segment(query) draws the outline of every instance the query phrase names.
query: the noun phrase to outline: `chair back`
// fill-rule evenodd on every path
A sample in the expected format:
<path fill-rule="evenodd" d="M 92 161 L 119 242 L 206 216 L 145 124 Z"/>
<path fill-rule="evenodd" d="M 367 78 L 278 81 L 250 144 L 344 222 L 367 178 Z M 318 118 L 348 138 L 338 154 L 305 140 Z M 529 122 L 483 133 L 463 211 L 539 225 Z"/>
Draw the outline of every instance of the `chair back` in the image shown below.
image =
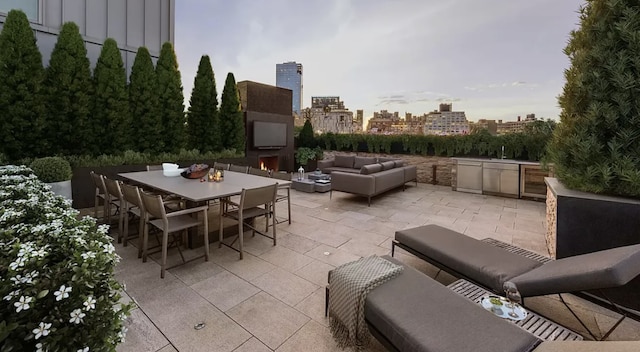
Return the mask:
<path fill-rule="evenodd" d="M 214 169 L 216 169 L 229 170 L 230 164 L 226 163 L 224 163 L 214 162 Z"/>
<path fill-rule="evenodd" d="M 161 165 L 146 165 L 146 170 L 148 171 L 152 171 L 163 170 L 163 166 Z"/>
<path fill-rule="evenodd" d="M 272 172 L 271 175 L 272 178 L 274 178 L 282 180 L 291 181 L 292 177 L 290 173 L 284 172 Z"/>
<path fill-rule="evenodd" d="M 242 209 L 247 209 L 271 203 L 273 204 L 275 203 L 276 195 L 278 185 L 276 182 L 275 184 L 267 186 L 248 189 L 243 189 L 241 194 L 240 207 Z"/>
<path fill-rule="evenodd" d="M 113 179 L 110 179 L 106 177 L 104 177 L 104 182 L 109 195 L 119 199 L 122 199 L 122 191 L 120 186 L 120 182 Z"/>
<path fill-rule="evenodd" d="M 141 213 L 145 209 L 141 199 L 139 188 L 136 186 L 123 183 L 122 182 L 121 187 L 122 193 L 124 198 L 127 202 L 136 206 L 141 210 Z"/>
<path fill-rule="evenodd" d="M 250 167 L 248 173 L 252 175 L 254 175 L 266 177 L 270 177 L 270 173 L 269 170 L 265 170 L 257 168 Z"/>
<path fill-rule="evenodd" d="M 148 194 L 144 192 L 139 192 L 146 212 L 152 215 L 152 217 L 163 219 L 166 219 L 166 214 L 161 195 L 154 195 Z"/>
<path fill-rule="evenodd" d="M 248 171 L 248 167 L 246 166 L 237 165 L 231 164 L 229 168 L 229 171 L 241 173 L 247 173 Z"/>
<path fill-rule="evenodd" d="M 106 194 L 106 189 L 103 175 L 97 174 L 93 171 L 91 171 L 90 174 L 93 182 L 99 194 Z"/>

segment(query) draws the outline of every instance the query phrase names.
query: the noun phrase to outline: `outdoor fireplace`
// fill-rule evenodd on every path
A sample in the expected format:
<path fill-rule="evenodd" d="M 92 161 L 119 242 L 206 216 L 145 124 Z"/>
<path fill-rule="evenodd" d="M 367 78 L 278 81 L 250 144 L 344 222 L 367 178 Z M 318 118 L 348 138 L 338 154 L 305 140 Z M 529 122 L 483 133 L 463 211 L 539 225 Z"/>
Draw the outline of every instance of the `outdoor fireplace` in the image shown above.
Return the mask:
<path fill-rule="evenodd" d="M 267 155 L 263 156 L 259 156 L 258 159 L 258 165 L 260 169 L 264 170 L 268 170 L 279 171 L 279 161 L 278 163 L 279 156 L 277 155 Z"/>

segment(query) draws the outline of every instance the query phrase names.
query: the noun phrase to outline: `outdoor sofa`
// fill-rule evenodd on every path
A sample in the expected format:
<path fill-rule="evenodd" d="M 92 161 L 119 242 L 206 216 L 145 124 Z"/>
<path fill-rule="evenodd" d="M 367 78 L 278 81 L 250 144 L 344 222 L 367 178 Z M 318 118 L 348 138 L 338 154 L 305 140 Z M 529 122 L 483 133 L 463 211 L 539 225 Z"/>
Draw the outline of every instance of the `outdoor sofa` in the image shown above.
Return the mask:
<path fill-rule="evenodd" d="M 333 191 L 339 191 L 367 197 L 370 206 L 372 197 L 378 195 L 395 188 L 404 187 L 406 183 L 412 181 L 417 182 L 417 167 L 414 165 L 404 165 L 404 161 L 399 159 L 393 159 L 339 155 L 336 155 L 334 159 L 330 160 L 323 160 L 318 162 L 318 167 L 322 172 L 331 174 L 331 186 L 330 199 Z"/>
<path fill-rule="evenodd" d="M 627 316 L 639 321 L 638 313 L 631 311 L 626 311 L 610 302 L 603 301 L 583 291 L 620 287 L 640 275 L 640 244 L 621 247 L 555 260 L 550 260 L 544 263 L 484 242 L 436 225 L 427 225 L 419 227 L 397 231 L 392 246 L 392 257 L 397 246 L 460 278 L 464 278 L 503 296 L 507 286 L 515 287 L 524 303 L 524 298 L 551 294 L 574 293 L 609 308 L 614 307 L 622 316 L 603 339 Z"/>

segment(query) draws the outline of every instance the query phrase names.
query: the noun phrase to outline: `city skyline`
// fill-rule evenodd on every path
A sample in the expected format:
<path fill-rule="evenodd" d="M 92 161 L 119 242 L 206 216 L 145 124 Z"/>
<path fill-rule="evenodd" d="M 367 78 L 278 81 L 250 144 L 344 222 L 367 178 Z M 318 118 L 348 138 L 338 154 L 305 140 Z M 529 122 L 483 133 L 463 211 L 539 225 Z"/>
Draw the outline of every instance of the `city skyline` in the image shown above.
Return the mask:
<path fill-rule="evenodd" d="M 275 85 L 274 64 L 295 61 L 305 66 L 303 107 L 311 106 L 310 96 L 340 96 L 350 110 L 363 109 L 365 118 L 371 117 L 375 111 L 385 110 L 420 115 L 436 109 L 441 102 L 451 102 L 473 122 L 483 118 L 510 120 L 533 113 L 542 118 L 557 118 L 560 110 L 556 101 L 564 84 L 564 71 L 570 64 L 563 52 L 571 30 L 576 29 L 579 20 L 577 11 L 584 0 L 538 0 L 527 2 L 452 0 L 445 3 L 428 0 L 373 1 L 313 0 L 302 2 L 282 0 L 259 4 L 248 0 L 222 1 L 185 0 L 176 3 L 176 49 L 182 73 L 187 103 L 191 91 L 200 55 L 210 54 L 219 92 L 223 78 L 229 71 L 234 73 L 237 81 L 248 80 Z"/>

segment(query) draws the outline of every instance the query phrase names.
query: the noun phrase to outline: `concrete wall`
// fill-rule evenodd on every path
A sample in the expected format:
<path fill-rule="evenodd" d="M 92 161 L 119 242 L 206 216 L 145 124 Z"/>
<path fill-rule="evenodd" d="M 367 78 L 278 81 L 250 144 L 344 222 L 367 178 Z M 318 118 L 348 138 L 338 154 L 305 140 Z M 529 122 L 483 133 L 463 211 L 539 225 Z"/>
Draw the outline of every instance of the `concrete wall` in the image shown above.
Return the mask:
<path fill-rule="evenodd" d="M 75 22 L 79 27 L 86 44 L 88 57 L 93 68 L 100 54 L 102 44 L 107 37 L 117 40 L 129 76 L 138 47 L 147 46 L 155 62 L 159 54 L 163 42 L 174 42 L 175 0 L 22 0 L 26 1 L 39 1 L 39 11 L 37 19 L 31 19 L 33 28 L 36 32 L 37 43 L 43 56 L 43 64 L 48 65 L 51 53 L 56 43 L 58 34 L 63 24 L 70 21 Z M 0 11 L 0 30 L 5 20 L 6 14 Z"/>

